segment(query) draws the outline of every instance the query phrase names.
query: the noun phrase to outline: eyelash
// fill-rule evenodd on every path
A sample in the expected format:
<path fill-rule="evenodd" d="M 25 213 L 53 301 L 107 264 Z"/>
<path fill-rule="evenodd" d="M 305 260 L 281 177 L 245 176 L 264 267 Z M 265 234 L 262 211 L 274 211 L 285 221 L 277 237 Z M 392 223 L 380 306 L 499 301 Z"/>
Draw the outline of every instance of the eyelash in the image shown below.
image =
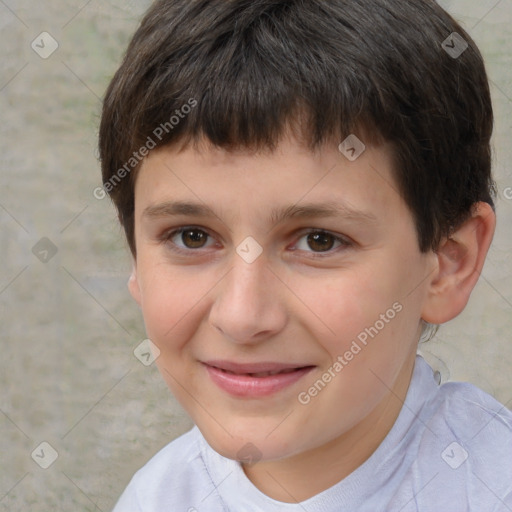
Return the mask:
<path fill-rule="evenodd" d="M 340 244 L 337 248 L 333 248 L 327 251 L 320 252 L 308 251 L 304 251 L 309 254 L 311 258 L 323 258 L 334 255 L 340 249 L 346 249 L 351 247 L 355 244 L 350 239 L 337 235 L 326 230 L 311 228 L 307 230 L 301 231 L 300 236 L 294 246 L 303 238 L 313 234 L 323 234 L 332 237 L 333 241 Z M 171 251 L 179 255 L 189 255 L 193 252 L 198 252 L 204 248 L 192 249 L 193 248 L 184 249 L 177 246 L 171 239 L 178 235 L 190 230 L 205 233 L 208 237 L 213 238 L 205 229 L 195 226 L 185 226 L 180 228 L 165 232 L 161 237 L 161 241 L 166 244 Z"/>

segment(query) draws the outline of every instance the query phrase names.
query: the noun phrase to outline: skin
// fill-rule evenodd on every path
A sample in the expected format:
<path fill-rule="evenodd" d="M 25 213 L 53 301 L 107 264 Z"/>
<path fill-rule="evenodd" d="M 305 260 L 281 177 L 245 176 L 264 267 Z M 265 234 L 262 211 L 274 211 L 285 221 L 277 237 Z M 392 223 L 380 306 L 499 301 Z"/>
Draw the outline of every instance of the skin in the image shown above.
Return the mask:
<path fill-rule="evenodd" d="M 472 217 L 448 240 L 444 240 L 437 252 L 420 253 L 412 214 L 395 189 L 389 147 L 367 145 L 364 153 L 352 163 L 331 143 L 312 153 L 291 136 L 283 138 L 274 152 L 241 150 L 231 153 L 204 143 L 196 148 L 163 147 L 151 152 L 141 167 L 135 186 L 135 235 L 137 255 L 128 287 L 142 310 L 148 336 L 161 352 L 156 363 L 169 387 L 211 445 L 219 453 L 233 460 L 247 443 L 254 444 L 256 463 L 243 465 L 246 475 L 260 491 L 277 500 L 291 503 L 303 501 L 334 485 L 363 463 L 376 449 L 396 421 L 410 382 L 422 320 L 440 324 L 462 312 L 478 277 L 494 232 L 495 218 L 490 206 L 479 202 Z M 202 363 L 215 358 L 245 363 L 269 361 L 315 367 L 310 373 L 291 386 L 265 398 L 232 397 L 213 383 Z M 298 402 L 299 393 L 307 391 L 349 349 L 353 341 L 398 302 L 402 309 L 306 404 Z M 364 212 L 374 220 L 352 216 L 291 218 L 277 222 L 268 218 L 272 209 L 298 204 L 331 202 Z M 209 205 L 216 215 L 172 214 L 158 206 L 171 201 L 183 201 Z M 250 235 L 262 247 L 262 254 L 251 264 L 238 255 L 235 248 Z M 318 230 L 347 239 L 350 244 L 340 243 L 328 235 L 316 243 L 307 235 Z M 179 228 L 194 226 L 194 238 L 172 233 Z"/>

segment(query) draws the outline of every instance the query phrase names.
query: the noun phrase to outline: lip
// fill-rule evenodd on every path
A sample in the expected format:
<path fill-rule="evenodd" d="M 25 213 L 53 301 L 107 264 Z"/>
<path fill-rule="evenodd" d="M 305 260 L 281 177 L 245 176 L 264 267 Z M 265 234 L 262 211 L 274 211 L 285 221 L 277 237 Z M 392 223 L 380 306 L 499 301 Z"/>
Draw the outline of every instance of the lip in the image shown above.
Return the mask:
<path fill-rule="evenodd" d="M 227 361 L 208 361 L 203 363 L 212 381 L 221 389 L 236 397 L 255 398 L 270 396 L 290 386 L 299 380 L 313 369 L 312 365 L 291 364 L 270 362 L 248 363 L 238 363 Z M 251 375 L 266 372 L 283 372 L 272 375 L 263 376 Z"/>

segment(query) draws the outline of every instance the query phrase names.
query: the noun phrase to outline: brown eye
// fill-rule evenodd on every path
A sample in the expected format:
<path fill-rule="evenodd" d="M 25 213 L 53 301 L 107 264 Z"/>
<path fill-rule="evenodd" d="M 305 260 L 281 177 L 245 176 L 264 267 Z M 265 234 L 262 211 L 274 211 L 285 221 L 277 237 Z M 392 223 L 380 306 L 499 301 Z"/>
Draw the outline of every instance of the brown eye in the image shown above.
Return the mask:
<path fill-rule="evenodd" d="M 327 257 L 353 246 L 352 242 L 344 236 L 335 234 L 321 230 L 311 230 L 302 235 L 292 250 L 298 250 L 304 253 L 309 253 L 309 257 Z"/>
<path fill-rule="evenodd" d="M 328 233 L 322 232 L 315 232 L 317 233 L 312 233 L 307 236 L 307 242 L 309 247 L 316 252 L 324 252 L 328 251 L 332 249 L 334 245 L 336 240 L 334 236 Z"/>
<path fill-rule="evenodd" d="M 197 229 L 186 229 L 181 232 L 181 240 L 186 248 L 195 249 L 204 247 L 208 238 L 208 234 L 201 230 Z"/>
<path fill-rule="evenodd" d="M 172 251 L 178 253 L 189 254 L 200 249 L 211 247 L 215 245 L 215 240 L 205 230 L 195 227 L 183 227 L 167 233 L 163 234 L 161 240 Z"/>

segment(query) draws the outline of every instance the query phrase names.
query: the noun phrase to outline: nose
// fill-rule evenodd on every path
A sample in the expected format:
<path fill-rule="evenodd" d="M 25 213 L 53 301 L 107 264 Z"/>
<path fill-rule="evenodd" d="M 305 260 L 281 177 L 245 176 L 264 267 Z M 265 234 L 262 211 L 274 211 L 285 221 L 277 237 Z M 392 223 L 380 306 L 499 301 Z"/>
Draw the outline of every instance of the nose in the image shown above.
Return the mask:
<path fill-rule="evenodd" d="M 261 342 L 275 335 L 283 329 L 287 320 L 286 308 L 283 302 L 284 295 L 283 291 L 284 285 L 268 267 L 265 259 L 261 257 L 253 263 L 247 263 L 234 253 L 232 268 L 218 286 L 216 295 L 210 311 L 209 318 L 210 324 L 232 342 L 242 344 L 252 344 Z"/>

